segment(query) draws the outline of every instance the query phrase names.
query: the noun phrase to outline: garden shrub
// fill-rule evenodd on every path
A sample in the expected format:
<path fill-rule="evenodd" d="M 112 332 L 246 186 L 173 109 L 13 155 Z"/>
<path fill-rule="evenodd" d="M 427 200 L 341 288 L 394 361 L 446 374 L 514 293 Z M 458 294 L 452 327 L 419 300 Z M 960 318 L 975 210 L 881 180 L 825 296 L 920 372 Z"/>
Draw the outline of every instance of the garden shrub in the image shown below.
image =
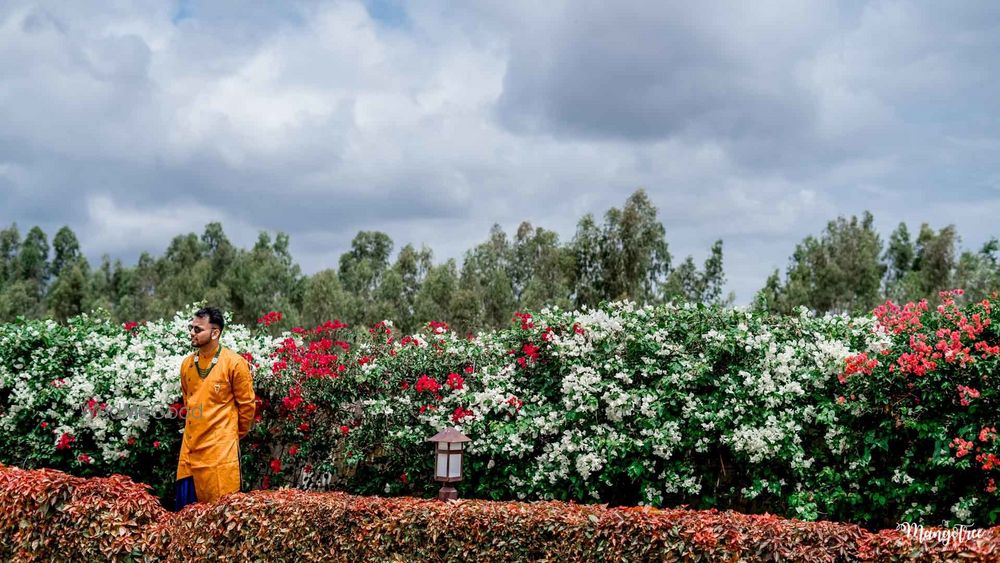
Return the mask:
<path fill-rule="evenodd" d="M 776 513 L 805 520 L 833 520 L 886 529 L 901 521 L 985 526 L 999 521 L 996 428 L 1000 411 L 998 314 L 989 300 L 958 307 L 952 293 L 943 294 L 940 306 L 887 304 L 870 316 L 774 316 L 746 310 L 686 305 L 639 306 L 624 302 L 573 312 L 552 309 L 516 315 L 510 328 L 463 338 L 436 321 L 416 335 L 397 335 L 388 321 L 364 330 L 334 322 L 273 336 L 266 329 L 279 315 L 267 314 L 256 327 L 227 326 L 222 343 L 244 354 L 253 367 L 259 406 L 256 426 L 241 446 L 246 489 L 330 486 L 353 493 L 426 496 L 433 493 L 429 436 L 450 425 L 470 436 L 461 495 L 494 500 L 536 499 Z M 66 325 L 28 320 L 0 327 L 0 460 L 27 467 L 52 466 L 91 476 L 122 472 L 153 485 L 164 498 L 172 487 L 181 422 L 154 416 L 115 417 L 133 402 L 150 409 L 179 404 L 178 364 L 187 350 L 185 313 L 174 319 L 122 327 L 99 317 L 77 317 Z"/>

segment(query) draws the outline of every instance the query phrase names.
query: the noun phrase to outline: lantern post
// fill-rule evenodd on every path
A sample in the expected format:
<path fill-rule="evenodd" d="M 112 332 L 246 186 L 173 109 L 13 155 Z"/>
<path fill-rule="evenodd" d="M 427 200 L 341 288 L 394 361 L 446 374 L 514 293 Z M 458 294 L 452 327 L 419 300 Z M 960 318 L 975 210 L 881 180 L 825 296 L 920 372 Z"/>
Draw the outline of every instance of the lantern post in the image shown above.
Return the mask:
<path fill-rule="evenodd" d="M 427 440 L 434 443 L 435 466 L 434 479 L 443 483 L 438 495 L 438 499 L 444 501 L 458 499 L 457 491 L 451 484 L 462 480 L 464 449 L 464 444 L 472 440 L 454 428 L 447 428 Z"/>

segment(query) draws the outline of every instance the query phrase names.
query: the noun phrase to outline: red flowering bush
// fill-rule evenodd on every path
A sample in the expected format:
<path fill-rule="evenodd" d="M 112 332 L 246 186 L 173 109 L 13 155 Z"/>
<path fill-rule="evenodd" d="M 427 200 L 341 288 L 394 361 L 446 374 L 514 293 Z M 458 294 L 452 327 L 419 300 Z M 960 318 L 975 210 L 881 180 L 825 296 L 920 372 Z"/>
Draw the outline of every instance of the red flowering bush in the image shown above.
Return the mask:
<path fill-rule="evenodd" d="M 273 311 L 269 312 L 257 320 L 257 323 L 266 327 L 277 323 L 281 321 L 283 317 L 283 313 Z"/>
<path fill-rule="evenodd" d="M 355 396 L 354 382 L 341 380 L 349 365 L 358 363 L 350 355 L 352 346 L 345 339 L 355 338 L 346 334 L 347 325 L 337 321 L 328 321 L 312 329 L 292 328 L 296 338 L 284 338 L 268 358 L 270 373 L 256 375 L 255 384 L 258 404 L 253 431 L 241 446 L 245 488 L 269 488 L 281 486 L 301 486 L 305 476 L 312 472 L 311 460 L 319 461 L 316 471 L 345 475 L 344 454 L 339 447 L 357 416 L 356 410 L 350 406 L 350 398 Z M 272 313 L 261 320 L 274 319 L 278 313 Z M 310 471 L 303 471 L 308 464 Z"/>
<path fill-rule="evenodd" d="M 888 336 L 884 348 L 848 358 L 842 379 L 843 395 L 851 398 L 840 403 L 848 424 L 858 432 L 847 455 L 864 463 L 847 469 L 845 477 L 856 484 L 854 490 L 840 488 L 843 500 L 861 514 L 884 511 L 902 514 L 904 519 L 945 518 L 995 522 L 1000 514 L 1000 498 L 995 491 L 1000 472 L 996 462 L 1000 449 L 995 432 L 1000 412 L 1000 335 L 996 322 L 995 304 L 988 298 L 961 308 L 956 302 L 961 290 L 940 293 L 940 304 L 933 308 L 925 301 L 898 306 L 889 302 L 875 310 L 879 330 Z"/>

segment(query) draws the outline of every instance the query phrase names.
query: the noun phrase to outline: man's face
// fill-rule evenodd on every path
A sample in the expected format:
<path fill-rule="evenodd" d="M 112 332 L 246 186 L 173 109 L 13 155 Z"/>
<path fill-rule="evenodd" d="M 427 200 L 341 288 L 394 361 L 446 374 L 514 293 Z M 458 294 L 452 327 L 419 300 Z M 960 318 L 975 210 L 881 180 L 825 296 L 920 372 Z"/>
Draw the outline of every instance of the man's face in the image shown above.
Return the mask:
<path fill-rule="evenodd" d="M 219 329 L 209 323 L 209 318 L 193 317 L 189 325 L 189 333 L 191 340 L 192 347 L 200 348 L 205 346 L 212 342 L 213 337 L 217 338 L 219 334 Z"/>

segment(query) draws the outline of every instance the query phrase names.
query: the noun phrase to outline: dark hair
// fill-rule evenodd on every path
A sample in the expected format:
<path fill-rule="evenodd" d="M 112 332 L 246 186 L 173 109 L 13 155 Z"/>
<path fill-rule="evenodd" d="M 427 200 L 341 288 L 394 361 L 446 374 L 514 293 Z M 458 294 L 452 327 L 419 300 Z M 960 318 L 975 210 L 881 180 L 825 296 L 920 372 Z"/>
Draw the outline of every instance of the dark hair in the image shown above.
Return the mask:
<path fill-rule="evenodd" d="M 223 314 L 220 309 L 213 307 L 205 307 L 198 310 L 194 313 L 194 317 L 203 318 L 207 317 L 210 324 L 215 325 L 221 332 L 224 328 L 225 323 Z"/>

